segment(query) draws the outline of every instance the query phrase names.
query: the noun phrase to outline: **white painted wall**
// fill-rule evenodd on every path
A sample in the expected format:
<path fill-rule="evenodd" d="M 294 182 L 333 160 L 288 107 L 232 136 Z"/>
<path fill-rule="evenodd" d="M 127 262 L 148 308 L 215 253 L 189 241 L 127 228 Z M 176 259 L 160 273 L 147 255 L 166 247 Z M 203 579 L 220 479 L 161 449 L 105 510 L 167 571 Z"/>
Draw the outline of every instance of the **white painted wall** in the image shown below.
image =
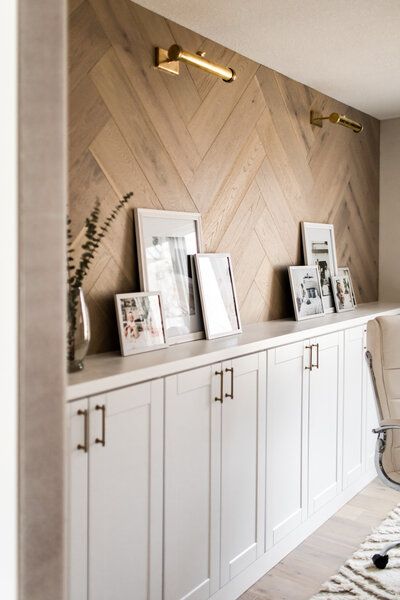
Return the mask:
<path fill-rule="evenodd" d="M 0 471 L 1 483 L 0 506 L 0 599 L 15 600 L 17 596 L 16 572 L 17 532 L 16 520 L 17 504 L 17 341 L 17 161 L 17 3 L 13 0 L 1 0 L 0 5 L 0 71 L 2 75 L 2 82 L 0 98 L 0 114 L 2 114 L 2 130 L 0 138 L 0 177 L 2 184 L 1 219 L 3 224 L 0 240 L 1 272 L 0 317 L 0 380 L 1 384 L 0 453 Z"/>
<path fill-rule="evenodd" d="M 381 121 L 380 172 L 380 262 L 379 285 L 379 299 L 385 301 L 400 301 L 400 118 Z"/>

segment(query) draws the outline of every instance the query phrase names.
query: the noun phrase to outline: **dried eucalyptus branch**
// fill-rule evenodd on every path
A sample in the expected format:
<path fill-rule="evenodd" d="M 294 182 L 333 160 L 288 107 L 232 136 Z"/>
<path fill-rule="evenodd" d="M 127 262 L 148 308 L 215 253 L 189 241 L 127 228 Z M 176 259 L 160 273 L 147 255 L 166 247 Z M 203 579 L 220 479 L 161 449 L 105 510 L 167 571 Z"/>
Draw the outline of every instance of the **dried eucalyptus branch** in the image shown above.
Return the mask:
<path fill-rule="evenodd" d="M 133 195 L 132 191 L 123 196 L 103 223 L 99 226 L 100 209 L 101 205 L 99 198 L 97 198 L 91 211 L 85 222 L 85 241 L 81 246 L 83 251 L 76 266 L 74 258 L 73 238 L 71 228 L 71 220 L 69 216 L 67 219 L 67 272 L 68 294 L 68 320 L 69 324 L 67 354 L 70 361 L 74 360 L 74 344 L 77 325 L 77 312 L 79 297 L 79 291 L 88 272 L 91 264 L 102 240 L 123 207 Z"/>

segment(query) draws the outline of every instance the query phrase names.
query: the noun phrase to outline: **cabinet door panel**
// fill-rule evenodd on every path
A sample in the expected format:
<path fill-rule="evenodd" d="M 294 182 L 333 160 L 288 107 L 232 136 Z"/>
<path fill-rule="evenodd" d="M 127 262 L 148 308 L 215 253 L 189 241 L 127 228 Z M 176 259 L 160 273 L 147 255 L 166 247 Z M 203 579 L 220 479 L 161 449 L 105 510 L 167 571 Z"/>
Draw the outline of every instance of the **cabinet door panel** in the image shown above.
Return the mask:
<path fill-rule="evenodd" d="M 166 378 L 165 429 L 165 493 L 164 516 L 164 600 L 206 600 L 219 588 L 219 484 L 220 426 L 221 404 L 213 399 L 220 396 L 220 376 L 214 374 L 222 368 L 217 365 Z"/>
<path fill-rule="evenodd" d="M 69 494 L 68 507 L 69 520 L 68 543 L 69 552 L 68 569 L 68 596 L 70 600 L 87 600 L 87 583 L 88 567 L 87 563 L 88 547 L 88 453 L 78 446 L 83 446 L 85 442 L 85 415 L 81 413 L 88 410 L 88 400 L 83 400 L 67 404 L 67 419 L 68 429 L 67 433 L 68 447 L 68 490 Z"/>
<path fill-rule="evenodd" d="M 309 355 L 308 342 L 301 342 L 268 351 L 267 392 L 267 467 L 266 471 L 267 483 L 266 514 L 266 543 L 267 549 L 278 542 L 305 520 L 307 513 L 307 421 L 309 371 L 304 368 L 309 365 Z"/>
<path fill-rule="evenodd" d="M 341 488 L 342 456 L 342 430 L 343 388 L 343 332 L 339 332 L 312 339 L 311 342 L 314 346 L 314 363 L 316 363 L 319 348 L 319 368 L 314 367 L 310 375 L 309 410 L 309 511 L 312 514 L 331 500 L 338 494 Z"/>
<path fill-rule="evenodd" d="M 345 488 L 355 482 L 362 474 L 365 436 L 364 435 L 365 426 L 364 421 L 364 368 L 365 364 L 364 351 L 364 327 L 362 326 L 344 331 L 344 396 L 343 419 L 343 487 Z"/>
<path fill-rule="evenodd" d="M 225 396 L 222 411 L 221 501 L 221 586 L 226 583 L 254 561 L 264 552 L 265 463 L 265 445 L 266 371 L 266 353 L 264 352 L 222 363 L 225 380 L 224 392 Z M 233 382 L 231 378 L 233 367 Z"/>
<path fill-rule="evenodd" d="M 90 399 L 90 411 L 92 427 L 89 466 L 89 600 L 161 600 L 162 562 L 162 460 L 163 420 L 163 384 L 161 379 L 153 382 L 129 387 Z M 106 406 L 105 446 L 94 441 L 103 437 L 102 422 L 102 412 L 95 407 Z"/>

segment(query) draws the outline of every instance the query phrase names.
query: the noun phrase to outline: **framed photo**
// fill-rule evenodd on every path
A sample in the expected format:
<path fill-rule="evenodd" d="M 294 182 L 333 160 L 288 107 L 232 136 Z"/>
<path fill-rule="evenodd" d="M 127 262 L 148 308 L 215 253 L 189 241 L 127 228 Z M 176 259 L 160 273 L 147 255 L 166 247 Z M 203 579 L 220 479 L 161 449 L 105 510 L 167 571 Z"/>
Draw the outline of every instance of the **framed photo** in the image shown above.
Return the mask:
<path fill-rule="evenodd" d="M 336 275 L 331 278 L 332 287 L 334 295 L 334 299 L 337 312 L 342 312 L 356 309 L 355 308 L 350 280 L 348 275 Z"/>
<path fill-rule="evenodd" d="M 169 343 L 173 344 L 203 338 L 204 333 L 200 302 L 193 264 L 193 255 L 202 251 L 201 218 L 199 214 L 157 210 L 135 208 L 135 222 L 141 290 L 146 291 L 161 291 L 164 309 L 166 333 Z"/>
<path fill-rule="evenodd" d="M 320 274 L 317 266 L 292 266 L 288 268 L 294 307 L 295 317 L 297 321 L 314 318 L 325 314 L 324 306 L 320 278 Z"/>
<path fill-rule="evenodd" d="M 197 273 L 205 329 L 207 339 L 211 339 L 241 333 L 241 325 L 238 305 L 236 295 L 230 254 L 219 253 L 217 254 L 197 254 L 194 259 Z"/>
<path fill-rule="evenodd" d="M 338 267 L 338 275 L 344 277 L 344 276 L 348 277 L 349 283 L 350 281 L 350 285 L 353 301 L 354 307 L 357 307 L 357 303 L 354 289 L 350 272 L 350 269 L 347 267 Z"/>
<path fill-rule="evenodd" d="M 329 313 L 335 311 L 335 307 L 330 278 L 337 274 L 337 262 L 334 232 L 334 226 L 330 224 L 323 224 L 302 222 L 302 229 L 303 246 L 305 263 L 310 266 L 315 264 L 319 269 L 322 294 L 325 312 Z"/>
<path fill-rule="evenodd" d="M 163 313 L 161 296 L 159 292 L 145 292 L 143 293 L 128 293 L 115 295 L 115 302 L 119 331 L 121 354 L 124 356 L 157 349 L 167 346 L 163 317 Z"/>

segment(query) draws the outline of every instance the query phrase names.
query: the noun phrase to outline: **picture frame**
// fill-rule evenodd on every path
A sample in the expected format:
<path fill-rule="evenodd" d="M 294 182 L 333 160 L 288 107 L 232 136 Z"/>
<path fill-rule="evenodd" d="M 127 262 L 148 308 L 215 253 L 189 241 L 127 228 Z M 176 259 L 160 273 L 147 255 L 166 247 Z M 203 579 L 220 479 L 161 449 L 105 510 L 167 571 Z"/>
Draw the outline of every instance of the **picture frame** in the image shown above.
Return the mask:
<path fill-rule="evenodd" d="M 347 267 L 338 267 L 338 274 L 339 276 L 343 276 L 347 275 L 349 279 L 350 283 L 353 300 L 354 307 L 356 308 L 357 306 L 357 302 L 354 288 L 350 271 L 351 270 Z"/>
<path fill-rule="evenodd" d="M 160 292 L 134 292 L 114 295 L 119 334 L 121 353 L 124 356 L 155 350 L 168 346 L 165 329 L 162 299 Z"/>
<path fill-rule="evenodd" d="M 160 291 L 163 299 L 166 333 L 169 343 L 174 344 L 204 338 L 204 330 L 201 307 L 195 271 L 192 257 L 203 250 L 202 245 L 201 216 L 197 213 L 192 213 L 136 208 L 134 212 L 140 281 L 141 291 Z"/>
<path fill-rule="evenodd" d="M 336 311 L 339 313 L 347 311 L 354 310 L 355 308 L 353 297 L 353 294 L 351 286 L 351 282 L 347 274 L 342 275 L 338 275 L 331 277 L 332 289 L 333 289 Z"/>
<path fill-rule="evenodd" d="M 231 256 L 227 253 L 198 253 L 194 258 L 199 288 L 206 338 L 213 339 L 237 334 L 242 332 L 239 310 L 234 280 Z"/>
<path fill-rule="evenodd" d="M 319 270 L 320 276 L 321 287 L 325 312 L 330 313 L 335 312 L 335 307 L 331 285 L 330 277 L 337 274 L 337 261 L 334 228 L 333 224 L 327 224 L 302 222 L 302 234 L 304 258 L 305 264 L 309 266 L 317 265 Z"/>
<path fill-rule="evenodd" d="M 295 317 L 297 321 L 305 320 L 323 316 L 325 313 L 319 270 L 317 266 L 307 266 L 292 266 L 288 267 L 288 271 L 292 295 Z"/>

